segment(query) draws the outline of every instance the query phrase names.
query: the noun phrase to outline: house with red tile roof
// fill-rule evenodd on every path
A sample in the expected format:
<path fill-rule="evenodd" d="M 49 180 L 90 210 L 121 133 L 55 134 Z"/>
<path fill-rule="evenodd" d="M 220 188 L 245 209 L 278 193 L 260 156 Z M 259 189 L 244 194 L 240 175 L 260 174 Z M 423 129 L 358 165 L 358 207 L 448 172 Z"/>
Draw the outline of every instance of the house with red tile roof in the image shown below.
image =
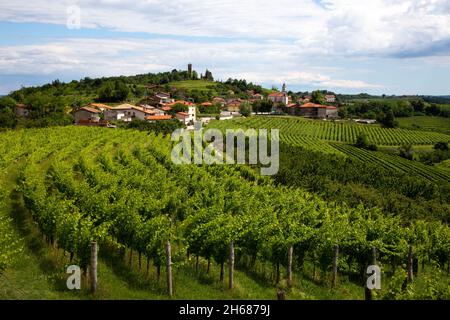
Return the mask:
<path fill-rule="evenodd" d="M 336 118 L 338 117 L 337 108 L 333 106 L 329 106 L 312 103 L 307 103 L 299 107 L 300 111 L 300 115 L 303 116 L 312 118 L 325 119 L 332 118 Z"/>
<path fill-rule="evenodd" d="M 110 110 L 112 107 L 108 105 L 99 103 L 91 103 L 87 106 L 89 107 L 97 109 L 103 112 L 106 110 Z"/>
<path fill-rule="evenodd" d="M 274 103 L 275 104 L 283 104 L 287 105 L 289 102 L 289 98 L 286 92 L 273 92 L 268 95 L 268 99 Z"/>
<path fill-rule="evenodd" d="M 14 114 L 15 112 L 16 117 L 28 117 L 29 113 L 29 111 L 26 105 L 24 104 L 17 104 L 14 109 Z"/>
<path fill-rule="evenodd" d="M 325 95 L 325 101 L 328 103 L 335 103 L 336 101 L 336 96 L 334 95 Z"/>
<path fill-rule="evenodd" d="M 121 105 L 117 106 L 105 111 L 105 120 L 119 120 L 128 122 L 136 119 L 145 120 L 145 117 L 148 116 L 155 115 L 155 112 L 151 108 L 143 107 L 139 107 L 134 105 L 126 104 Z"/>
<path fill-rule="evenodd" d="M 100 121 L 100 114 L 103 112 L 95 108 L 89 107 L 83 107 L 81 108 L 80 108 L 74 112 L 75 123 L 77 124 L 89 122 L 87 123 L 99 123 Z"/>
<path fill-rule="evenodd" d="M 240 112 L 243 101 L 239 99 L 232 99 L 234 100 L 230 100 L 226 105 L 227 111 L 230 112 L 234 113 L 235 112 Z"/>
<path fill-rule="evenodd" d="M 196 120 L 196 107 L 194 106 L 190 106 L 188 110 L 188 112 L 180 112 L 176 113 L 176 118 L 182 122 L 186 125 L 193 124 Z"/>

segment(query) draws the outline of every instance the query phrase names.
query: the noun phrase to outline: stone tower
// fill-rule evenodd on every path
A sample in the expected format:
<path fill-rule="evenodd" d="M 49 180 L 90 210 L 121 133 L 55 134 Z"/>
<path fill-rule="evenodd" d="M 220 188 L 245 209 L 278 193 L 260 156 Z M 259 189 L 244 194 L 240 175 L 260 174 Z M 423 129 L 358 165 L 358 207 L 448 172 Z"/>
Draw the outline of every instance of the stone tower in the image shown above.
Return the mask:
<path fill-rule="evenodd" d="M 283 83 L 282 90 L 282 92 L 286 92 L 286 85 L 287 84 Z"/>
<path fill-rule="evenodd" d="M 193 72 L 192 68 L 192 64 L 190 62 L 188 65 L 188 73 L 191 78 L 193 74 L 192 70 Z"/>

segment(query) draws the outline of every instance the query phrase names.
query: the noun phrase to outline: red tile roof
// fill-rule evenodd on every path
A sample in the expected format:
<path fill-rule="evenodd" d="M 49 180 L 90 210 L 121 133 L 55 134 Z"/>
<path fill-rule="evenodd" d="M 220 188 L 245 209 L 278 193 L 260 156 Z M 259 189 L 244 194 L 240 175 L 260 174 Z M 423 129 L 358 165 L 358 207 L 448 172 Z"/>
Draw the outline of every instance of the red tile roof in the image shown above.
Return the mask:
<path fill-rule="evenodd" d="M 97 109 L 88 107 L 83 107 L 74 112 L 82 111 L 82 110 L 92 113 L 101 113 L 101 111 Z"/>
<path fill-rule="evenodd" d="M 158 120 L 168 120 L 172 119 L 172 116 L 168 115 L 160 115 L 156 116 L 157 115 L 153 116 L 148 116 L 144 118 L 147 120 L 153 121 Z"/>
<path fill-rule="evenodd" d="M 328 106 L 312 103 L 307 103 L 303 105 L 299 108 L 320 108 L 333 109 L 337 109 L 336 107 L 332 106 Z"/>
<path fill-rule="evenodd" d="M 91 106 L 95 108 L 101 108 L 108 109 L 108 110 L 112 108 L 112 107 L 105 104 L 97 103 L 90 103 L 89 106 Z"/>
<path fill-rule="evenodd" d="M 172 103 L 164 105 L 167 106 L 173 106 L 177 104 L 181 104 L 187 106 L 192 106 L 196 105 L 194 103 L 182 100 L 178 100 Z"/>
<path fill-rule="evenodd" d="M 271 93 L 270 92 L 269 97 L 283 97 L 287 94 L 283 92 L 273 92 L 275 93 Z"/>

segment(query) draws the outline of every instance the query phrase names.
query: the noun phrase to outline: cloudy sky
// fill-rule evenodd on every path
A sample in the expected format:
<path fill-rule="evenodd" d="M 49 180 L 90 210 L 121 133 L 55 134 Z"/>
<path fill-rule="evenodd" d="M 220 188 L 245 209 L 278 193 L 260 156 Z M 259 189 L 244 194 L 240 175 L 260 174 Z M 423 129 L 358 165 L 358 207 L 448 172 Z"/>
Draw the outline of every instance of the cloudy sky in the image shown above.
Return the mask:
<path fill-rule="evenodd" d="M 2 1 L 0 7 L 0 95 L 23 86 L 43 84 L 57 78 L 64 81 L 89 77 L 136 74 L 186 68 L 190 61 L 199 72 L 210 69 L 216 79 L 243 78 L 269 87 L 273 85 L 280 87 L 284 81 L 290 90 L 328 89 L 343 93 L 365 92 L 379 94 L 423 94 L 450 95 L 450 0 L 440 0 L 232 0 L 63 0 L 59 1 L 27 0 Z"/>

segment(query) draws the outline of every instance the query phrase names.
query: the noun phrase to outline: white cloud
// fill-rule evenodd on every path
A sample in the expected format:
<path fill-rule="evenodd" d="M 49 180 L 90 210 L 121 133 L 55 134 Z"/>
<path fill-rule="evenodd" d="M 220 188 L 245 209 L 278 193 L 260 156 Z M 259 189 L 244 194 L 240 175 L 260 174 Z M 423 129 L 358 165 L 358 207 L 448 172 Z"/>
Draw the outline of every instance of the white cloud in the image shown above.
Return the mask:
<path fill-rule="evenodd" d="M 205 70 L 201 68 L 211 67 L 217 79 L 225 79 L 229 77 L 243 78 L 258 83 L 268 83 L 276 85 L 286 82 L 292 85 L 304 85 L 328 88 L 376 88 L 380 86 L 357 80 L 346 80 L 331 76 L 339 68 L 317 68 L 293 61 L 298 61 L 296 46 L 279 42 L 265 43 L 257 43 L 238 41 L 231 43 L 193 43 L 188 41 L 155 39 L 151 40 L 121 39 L 114 40 L 82 39 L 72 39 L 47 44 L 0 47 L 0 74 L 27 75 L 38 74 L 45 75 L 72 74 L 95 77 L 99 76 L 128 75 L 151 72 L 167 71 L 177 67 L 183 69 L 188 62 L 192 62 L 198 71 Z"/>
<path fill-rule="evenodd" d="M 291 38 L 296 40 L 299 52 L 306 54 L 343 55 L 371 54 L 376 55 L 393 55 L 419 47 L 426 49 L 438 41 L 450 40 L 450 6 L 448 0 L 372 0 L 368 1 L 350 0 L 330 0 L 324 1 L 300 0 L 202 0 L 125 0 L 121 1 L 111 0 L 67 0 L 49 3 L 43 0 L 17 0 L 13 2 L 0 2 L 0 20 L 15 21 L 27 21 L 66 24 L 67 16 L 66 10 L 69 5 L 77 4 L 82 9 L 82 26 L 86 28 L 102 27 L 120 31 L 134 32 L 138 31 L 166 35 L 227 37 L 273 39 Z M 425 50 L 423 55 L 434 54 Z"/>

